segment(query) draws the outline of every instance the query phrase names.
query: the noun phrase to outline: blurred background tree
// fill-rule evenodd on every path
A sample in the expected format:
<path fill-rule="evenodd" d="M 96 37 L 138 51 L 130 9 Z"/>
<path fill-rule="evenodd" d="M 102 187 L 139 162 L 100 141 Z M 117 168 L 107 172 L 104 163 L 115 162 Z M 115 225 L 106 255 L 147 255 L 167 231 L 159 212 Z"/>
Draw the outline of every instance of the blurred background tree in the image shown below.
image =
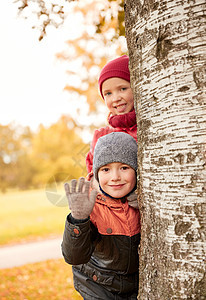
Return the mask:
<path fill-rule="evenodd" d="M 124 15 L 124 0 L 96 0 L 98 1 L 90 0 L 62 0 L 60 4 L 59 1 L 53 0 L 14 0 L 12 1 L 18 5 L 18 14 L 26 18 L 32 18 L 34 21 L 33 27 L 38 29 L 40 33 L 39 40 L 41 40 L 46 36 L 47 30 L 49 26 L 59 27 L 69 15 L 68 11 L 72 12 L 71 9 L 82 11 L 85 17 L 87 15 L 89 16 L 91 12 L 95 18 L 91 21 L 96 27 L 96 32 L 105 35 L 112 26 L 115 30 L 113 37 L 117 39 L 121 36 L 125 36 Z"/>
<path fill-rule="evenodd" d="M 65 116 L 62 116 L 59 121 L 48 128 L 46 128 L 41 124 L 37 133 L 32 133 L 28 127 L 25 128 L 11 124 L 4 126 L 0 125 L 0 188 L 3 193 L 9 188 L 19 187 L 21 189 L 35 188 L 44 186 L 52 176 L 56 176 L 56 181 L 64 181 L 66 174 L 68 178 L 76 178 L 86 175 L 85 160 L 85 155 L 89 150 L 89 146 L 83 142 L 80 136 L 76 133 L 74 121 L 70 118 Z"/>
<path fill-rule="evenodd" d="M 88 111 L 84 112 L 79 109 L 75 111 L 75 104 L 73 110 L 70 116 L 74 118 L 80 128 L 85 126 L 98 127 L 104 123 L 99 115 L 105 114 L 106 109 L 99 95 L 97 81 L 100 70 L 105 64 L 109 60 L 126 53 L 127 49 L 125 37 L 124 14 L 124 0 L 85 0 L 61 1 L 61 5 L 57 0 L 16 0 L 14 1 L 18 6 L 18 12 L 21 17 L 32 19 L 33 28 L 39 32 L 39 40 L 46 38 L 48 31 L 53 27 L 60 27 L 66 19 L 72 22 L 71 16 L 75 16 L 79 20 L 79 28 L 72 28 L 73 37 L 71 37 L 71 32 L 67 32 L 69 37 L 65 43 L 65 48 L 61 52 L 57 54 L 57 59 L 61 60 L 64 64 L 68 78 L 67 82 L 65 86 L 65 91 L 68 91 L 68 101 L 73 102 L 81 102 L 83 107 L 84 100 L 88 105 Z M 86 124 L 78 120 L 82 113 L 89 117 Z"/>
<path fill-rule="evenodd" d="M 75 130 L 75 125 L 74 121 L 70 118 L 63 115 L 57 123 L 52 125 L 48 128 L 46 128 L 42 125 L 41 125 L 37 134 L 33 136 L 32 144 L 33 142 L 31 155 L 30 156 L 32 163 L 32 167 L 35 171 L 35 175 L 33 177 L 33 185 L 37 186 L 48 181 L 51 176 L 55 176 L 56 181 L 63 181 L 66 173 L 68 177 L 72 178 L 76 178 L 86 175 L 86 171 L 84 159 L 85 152 L 89 151 L 89 147 L 85 145 L 80 137 Z"/>
<path fill-rule="evenodd" d="M 81 34 L 75 38 L 66 41 L 67 48 L 56 56 L 67 64 L 67 73 L 70 79 L 65 88 L 65 90 L 76 93 L 76 95 L 86 97 L 90 112 L 94 112 L 98 113 L 98 107 L 97 103 L 100 105 L 97 81 L 99 73 L 102 68 L 110 58 L 123 54 L 126 50 L 124 34 L 125 34 L 123 23 L 124 21 L 122 1 L 104 1 L 104 6 L 102 1 L 90 1 L 89 9 L 87 3 L 78 1 L 78 3 L 74 8 L 74 14 L 81 14 L 83 19 Z M 102 100 L 101 103 L 103 105 Z"/>
<path fill-rule="evenodd" d="M 10 124 L 5 126 L 0 125 L 0 187 L 1 191 L 5 192 L 8 187 L 14 187 L 18 184 L 19 187 L 27 186 L 27 178 L 31 180 L 32 169 L 30 163 L 28 165 L 28 152 L 31 146 L 32 135 L 31 131 L 29 127 L 25 127 L 17 126 L 14 124 Z"/>

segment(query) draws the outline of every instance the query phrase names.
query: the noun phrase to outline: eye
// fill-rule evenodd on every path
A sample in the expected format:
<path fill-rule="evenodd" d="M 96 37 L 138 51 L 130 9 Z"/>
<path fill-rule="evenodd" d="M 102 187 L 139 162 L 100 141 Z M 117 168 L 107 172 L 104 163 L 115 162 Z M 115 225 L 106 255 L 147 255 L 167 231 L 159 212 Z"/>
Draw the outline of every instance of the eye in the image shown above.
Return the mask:
<path fill-rule="evenodd" d="M 127 90 L 127 87 L 122 87 L 121 90 L 123 91 Z"/>
<path fill-rule="evenodd" d="M 104 97 L 107 97 L 111 95 L 111 92 L 106 92 L 105 94 L 104 92 Z"/>
<path fill-rule="evenodd" d="M 126 165 L 121 167 L 122 170 L 126 170 L 130 169 L 130 167 Z"/>
<path fill-rule="evenodd" d="M 109 168 L 108 167 L 104 167 L 99 170 L 103 172 L 108 172 L 109 170 Z"/>

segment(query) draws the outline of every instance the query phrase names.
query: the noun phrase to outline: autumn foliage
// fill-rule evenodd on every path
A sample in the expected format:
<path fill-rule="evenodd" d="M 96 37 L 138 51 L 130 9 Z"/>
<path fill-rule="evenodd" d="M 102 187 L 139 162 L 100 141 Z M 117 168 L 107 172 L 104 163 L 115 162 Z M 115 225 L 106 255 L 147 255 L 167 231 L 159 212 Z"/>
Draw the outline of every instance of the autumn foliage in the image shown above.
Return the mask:
<path fill-rule="evenodd" d="M 64 300 L 79 300 L 83 298 L 75 290 L 73 286 L 72 273 L 71 267 L 62 260 L 64 259 L 59 259 L 57 260 L 50 260 L 38 263 L 25 265 L 26 266 L 17 267 L 10 269 L 6 269 L 0 270 L 1 283 L 0 284 L 0 300 L 27 299 L 33 299 L 44 300 L 46 299 L 55 300 L 59 299 Z"/>
<path fill-rule="evenodd" d="M 47 128 L 42 125 L 39 128 L 38 132 L 33 133 L 29 127 L 14 126 L 14 124 L 4 125 L 0 125 L 0 189 L 5 192 L 9 188 L 17 187 L 21 189 L 26 189 L 35 187 L 43 187 L 49 180 L 54 175 L 57 181 L 63 181 L 66 173 L 68 178 L 77 178 L 86 174 L 85 160 L 85 156 L 89 149 L 89 145 L 84 143 L 81 138 L 76 132 L 75 128 L 76 128 L 75 122 L 69 117 L 62 116 L 60 120 L 56 123 Z"/>

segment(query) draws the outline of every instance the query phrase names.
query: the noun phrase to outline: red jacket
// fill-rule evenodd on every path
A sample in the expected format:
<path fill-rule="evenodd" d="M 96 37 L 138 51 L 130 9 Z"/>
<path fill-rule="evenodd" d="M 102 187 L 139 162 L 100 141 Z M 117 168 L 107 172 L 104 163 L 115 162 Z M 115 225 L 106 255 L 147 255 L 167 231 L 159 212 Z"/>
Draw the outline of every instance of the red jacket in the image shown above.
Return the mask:
<path fill-rule="evenodd" d="M 108 120 L 110 126 L 108 126 L 95 130 L 93 138 L 90 149 L 86 157 L 86 162 L 87 172 L 90 173 L 92 172 L 93 164 L 93 158 L 94 150 L 96 143 L 99 138 L 100 137 L 108 134 L 112 132 L 124 132 L 130 134 L 136 141 L 137 139 L 137 130 L 136 117 L 135 110 L 134 110 L 126 114 L 122 115 L 120 115 L 110 116 Z"/>

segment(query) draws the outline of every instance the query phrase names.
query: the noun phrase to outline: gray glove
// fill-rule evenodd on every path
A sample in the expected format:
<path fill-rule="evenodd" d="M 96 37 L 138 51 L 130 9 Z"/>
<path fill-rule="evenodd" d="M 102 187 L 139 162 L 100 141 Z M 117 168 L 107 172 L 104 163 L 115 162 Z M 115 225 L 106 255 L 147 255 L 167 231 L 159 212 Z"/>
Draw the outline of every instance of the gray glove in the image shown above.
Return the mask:
<path fill-rule="evenodd" d="M 92 211 L 95 203 L 97 192 L 97 191 L 92 189 L 90 193 L 90 181 L 86 181 L 84 177 L 79 178 L 78 188 L 77 185 L 77 180 L 75 179 L 74 178 L 71 182 L 71 190 L 70 192 L 70 187 L 68 183 L 64 183 L 66 184 L 64 185 L 66 194 L 68 201 L 69 207 L 71 211 L 72 217 L 76 219 L 84 219 L 88 218 Z"/>
<path fill-rule="evenodd" d="M 137 209 L 139 208 L 137 197 L 137 190 L 134 191 L 134 192 L 127 197 L 127 199 L 129 206 L 130 206 Z"/>

